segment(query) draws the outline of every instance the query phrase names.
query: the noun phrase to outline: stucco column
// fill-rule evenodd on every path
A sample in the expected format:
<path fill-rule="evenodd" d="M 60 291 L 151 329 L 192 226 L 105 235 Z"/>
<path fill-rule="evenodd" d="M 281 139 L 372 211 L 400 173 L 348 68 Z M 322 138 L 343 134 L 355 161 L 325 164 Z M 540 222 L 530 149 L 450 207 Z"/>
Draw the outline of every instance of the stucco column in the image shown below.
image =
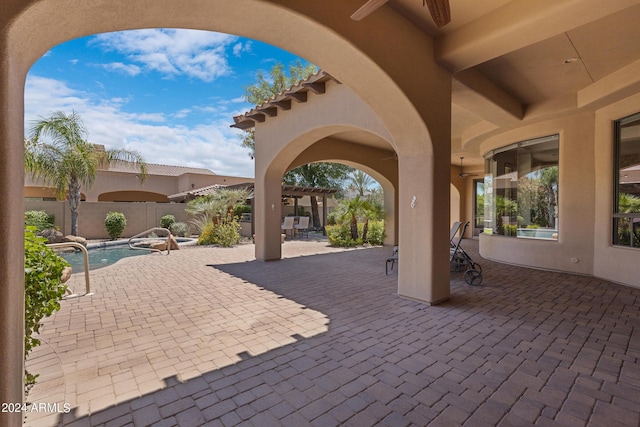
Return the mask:
<path fill-rule="evenodd" d="M 0 36 L 0 193 L 4 199 L 0 206 L 0 215 L 3 219 L 3 225 L 0 229 L 0 240 L 3 244 L 2 256 L 0 256 L 0 402 L 23 402 L 24 346 L 24 197 L 23 134 L 24 88 L 23 73 L 18 72 L 11 56 L 8 51 L 5 39 Z M 0 413 L 0 426 L 22 426 L 22 413 Z"/>
<path fill-rule="evenodd" d="M 397 243 L 398 228 L 397 205 L 398 193 L 394 187 L 390 185 L 383 185 L 384 209 L 385 219 L 384 217 L 385 233 L 384 245 L 396 245 Z"/>
<path fill-rule="evenodd" d="M 281 214 L 282 181 L 281 177 L 268 176 L 265 172 L 265 166 L 263 166 L 256 156 L 256 173 L 254 191 L 255 244 L 255 253 L 256 259 L 264 261 L 277 260 L 281 258 Z"/>
<path fill-rule="evenodd" d="M 398 292 L 400 296 L 412 299 L 429 304 L 436 304 L 450 298 L 449 263 L 448 257 L 449 251 L 448 237 L 449 227 L 449 179 L 437 179 L 434 156 L 427 153 L 414 152 L 399 156 L 399 191 L 398 202 L 399 224 L 399 247 Z"/>

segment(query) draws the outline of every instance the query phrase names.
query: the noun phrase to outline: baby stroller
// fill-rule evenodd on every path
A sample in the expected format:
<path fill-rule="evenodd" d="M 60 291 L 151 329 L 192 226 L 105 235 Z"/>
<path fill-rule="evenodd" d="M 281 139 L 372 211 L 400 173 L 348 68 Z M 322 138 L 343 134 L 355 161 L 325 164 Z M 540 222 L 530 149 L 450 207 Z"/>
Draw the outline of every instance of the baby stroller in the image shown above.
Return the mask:
<path fill-rule="evenodd" d="M 451 229 L 450 240 L 450 271 L 460 272 L 464 271 L 464 279 L 466 283 L 472 286 L 480 286 L 482 282 L 482 270 L 480 265 L 474 262 L 468 254 L 464 251 L 460 245 L 464 234 L 469 225 L 469 221 L 462 225 L 462 230 L 456 238 L 456 235 L 462 224 L 457 221 Z"/>

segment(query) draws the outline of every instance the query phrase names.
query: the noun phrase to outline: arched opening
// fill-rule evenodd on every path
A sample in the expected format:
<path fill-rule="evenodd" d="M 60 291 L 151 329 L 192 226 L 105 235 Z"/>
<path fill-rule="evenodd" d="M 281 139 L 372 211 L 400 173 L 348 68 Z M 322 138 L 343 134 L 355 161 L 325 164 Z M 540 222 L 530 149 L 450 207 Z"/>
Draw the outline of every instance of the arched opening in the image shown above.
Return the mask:
<path fill-rule="evenodd" d="M 461 200 L 460 193 L 455 185 L 451 184 L 450 213 L 450 225 L 457 221 L 461 221 L 462 216 L 461 213 Z"/>
<path fill-rule="evenodd" d="M 329 12 L 324 5 L 311 2 L 280 3 L 255 0 L 198 2 L 194 0 L 177 3 L 167 0 L 144 3 L 121 0 L 106 2 L 100 0 L 61 2 L 27 0 L 8 10 L 2 18 L 4 31 L 0 40 L 0 51 L 7 60 L 0 63 L 0 109 L 5 112 L 0 127 L 0 159 L 0 187 L 6 198 L 23 200 L 23 90 L 26 73 L 31 65 L 52 46 L 83 35 L 128 29 L 162 27 L 205 29 L 242 35 L 276 45 L 304 57 L 330 71 L 359 96 L 376 112 L 390 133 L 399 161 L 399 239 L 407 250 L 399 277 L 400 295 L 434 304 L 449 297 L 448 271 L 444 246 L 448 230 L 434 226 L 448 217 L 447 209 L 437 208 L 448 204 L 448 190 L 444 183 L 449 175 L 450 111 L 441 106 L 450 104 L 450 75 L 436 64 L 428 51 L 433 49 L 433 40 L 408 25 L 399 25 L 396 15 L 382 13 L 380 19 L 369 20 L 361 25 L 343 25 L 353 11 L 350 2 L 333 4 Z M 25 301 L 20 284 L 23 278 L 22 263 L 22 224 L 23 206 L 22 202 L 0 209 L 8 225 L 0 233 L 0 237 L 16 250 L 0 261 L 0 273 L 4 297 L 0 303 L 3 370 L 0 374 L 5 378 L 0 393 L 3 402 L 21 401 L 22 392 L 22 364 L 23 319 L 20 313 Z M 282 170 L 261 171 L 264 179 L 277 180 L 282 176 Z M 377 47 L 391 43 L 403 49 L 392 49 L 388 55 L 379 56 Z M 406 67 L 406 57 L 414 58 L 412 66 Z"/>

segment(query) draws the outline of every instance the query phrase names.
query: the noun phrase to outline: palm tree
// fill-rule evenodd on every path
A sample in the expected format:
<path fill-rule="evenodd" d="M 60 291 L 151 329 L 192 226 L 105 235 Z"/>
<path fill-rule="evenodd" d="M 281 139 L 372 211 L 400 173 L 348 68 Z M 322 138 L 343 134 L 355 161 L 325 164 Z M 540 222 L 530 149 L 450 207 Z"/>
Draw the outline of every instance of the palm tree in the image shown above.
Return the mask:
<path fill-rule="evenodd" d="M 139 169 L 138 177 L 142 183 L 146 176 L 147 167 L 140 154 L 134 151 L 119 149 L 106 150 L 87 141 L 87 131 L 79 115 L 74 112 L 67 114 L 59 111 L 54 113 L 47 119 L 43 118 L 32 125 L 29 138 L 25 143 L 25 170 L 32 175 L 34 179 L 41 179 L 55 188 L 56 196 L 60 199 L 68 197 L 71 215 L 71 235 L 77 235 L 78 210 L 81 197 L 81 187 L 90 188 L 95 180 L 96 174 L 98 169 L 120 161 L 134 163 Z"/>
<path fill-rule="evenodd" d="M 347 176 L 348 188 L 349 188 L 357 192 L 360 197 L 364 196 L 364 192 L 370 188 L 376 181 L 371 177 L 365 173 L 359 170 L 356 170 Z"/>
<path fill-rule="evenodd" d="M 374 219 L 379 212 L 378 207 L 374 206 L 369 200 L 363 199 L 358 194 L 355 198 L 342 201 L 339 207 L 339 218 L 344 222 L 349 221 L 351 237 L 354 241 L 358 239 L 358 219 L 363 219 L 364 221 L 362 241 L 366 241 L 368 230 L 368 225 L 369 219 Z"/>

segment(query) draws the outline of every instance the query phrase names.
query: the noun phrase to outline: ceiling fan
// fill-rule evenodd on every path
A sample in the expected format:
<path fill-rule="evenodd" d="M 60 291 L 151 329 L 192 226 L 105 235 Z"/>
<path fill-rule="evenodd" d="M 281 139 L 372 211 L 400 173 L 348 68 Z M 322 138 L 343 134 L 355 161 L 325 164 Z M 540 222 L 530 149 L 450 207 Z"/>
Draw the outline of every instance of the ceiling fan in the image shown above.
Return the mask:
<path fill-rule="evenodd" d="M 425 3 L 429 10 L 433 20 L 437 27 L 439 28 L 447 24 L 451 21 L 449 2 L 449 0 L 423 0 L 423 7 Z M 389 1 L 387 0 L 369 0 L 353 14 L 351 15 L 351 19 L 358 21 L 364 18 Z"/>
<path fill-rule="evenodd" d="M 462 178 L 479 176 L 477 174 L 465 173 L 463 171 L 463 167 L 462 162 L 464 158 L 465 157 L 460 157 L 460 167 L 459 171 L 458 176 Z"/>

